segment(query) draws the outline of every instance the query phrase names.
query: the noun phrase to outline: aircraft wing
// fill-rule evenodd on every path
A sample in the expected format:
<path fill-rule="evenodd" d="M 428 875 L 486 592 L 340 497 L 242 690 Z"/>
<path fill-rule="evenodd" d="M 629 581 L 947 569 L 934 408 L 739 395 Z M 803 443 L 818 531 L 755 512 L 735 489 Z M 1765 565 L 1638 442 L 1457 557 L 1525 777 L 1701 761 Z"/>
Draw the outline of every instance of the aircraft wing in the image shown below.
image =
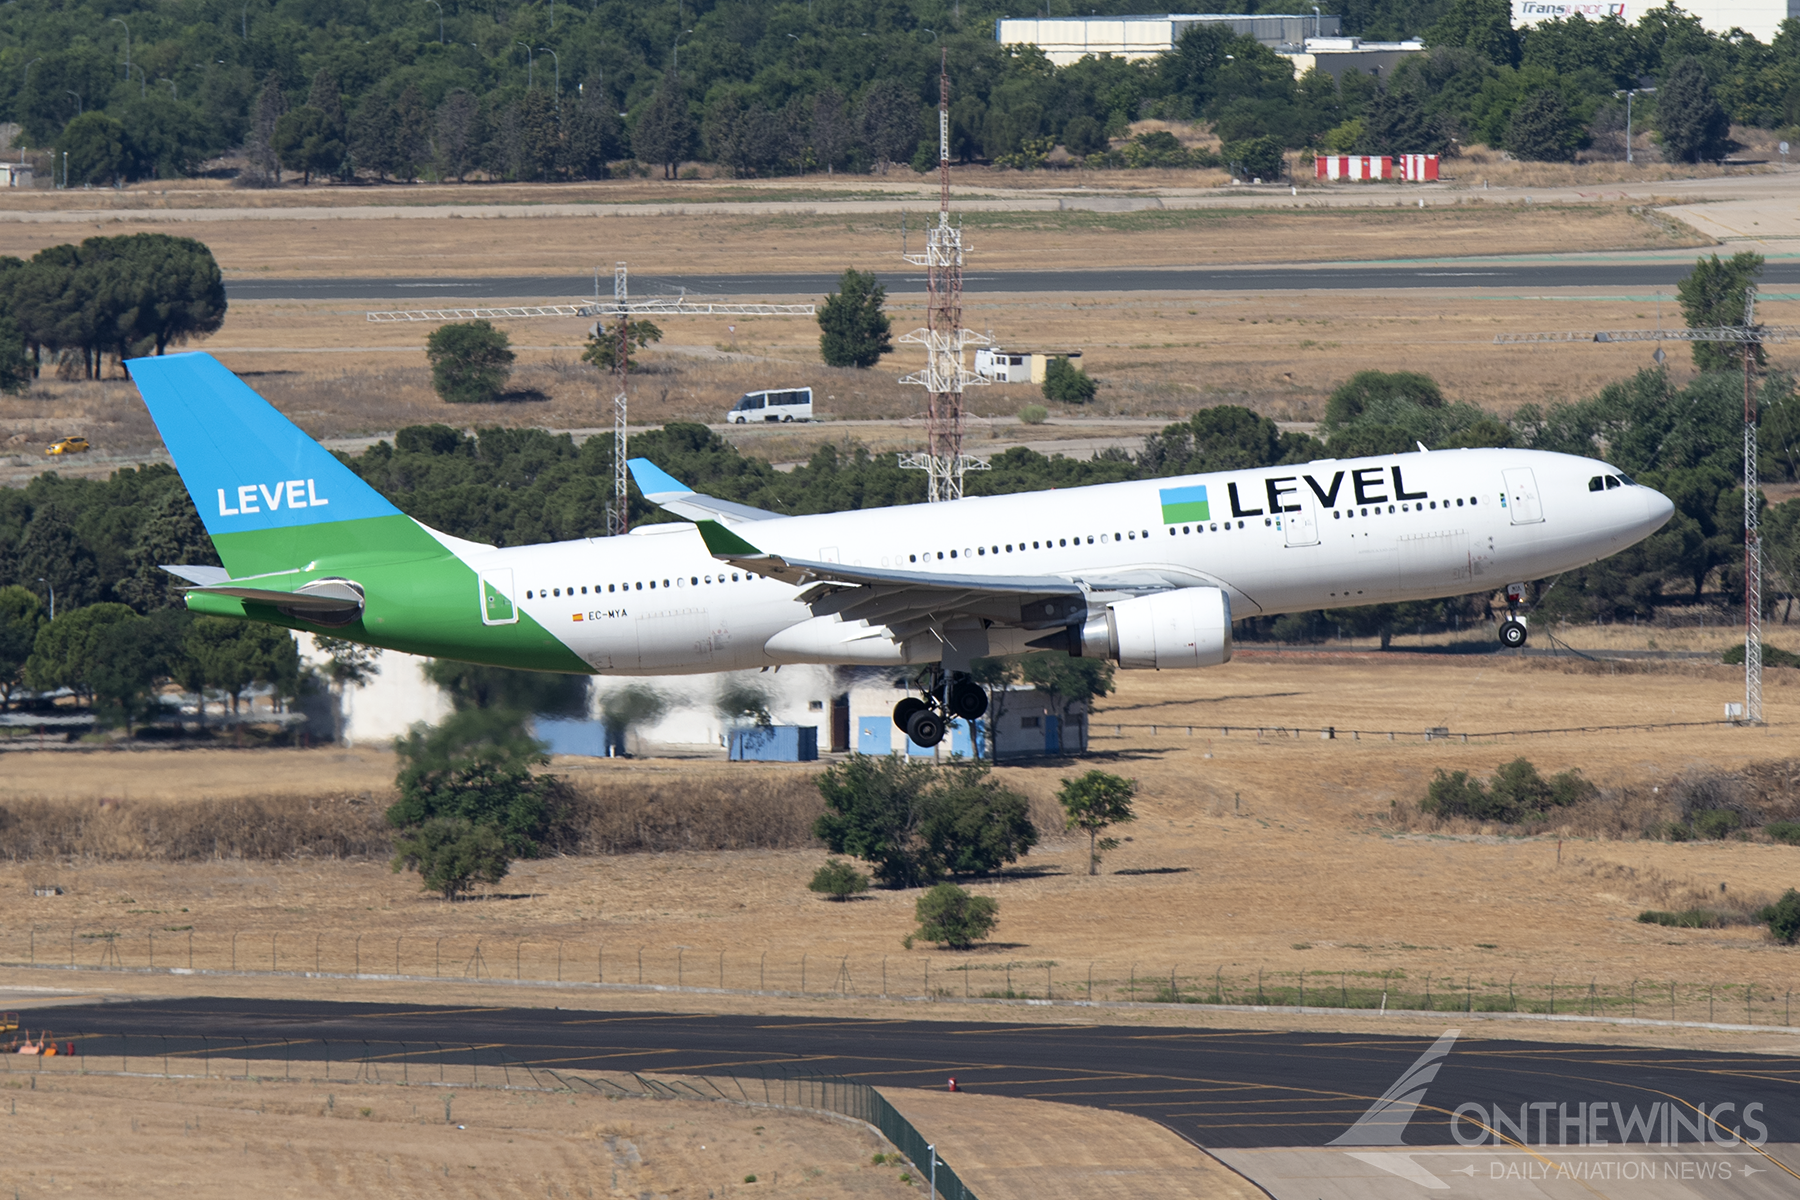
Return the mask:
<path fill-rule="evenodd" d="M 777 518 L 779 514 L 697 493 L 679 482 L 645 458 L 632 458 L 626 462 L 633 478 L 646 499 L 664 510 L 689 520 L 718 520 L 733 524 Z"/>
<path fill-rule="evenodd" d="M 1058 629 L 1080 619 L 1086 607 L 1086 593 L 1081 585 L 1059 576 L 994 576 L 930 573 L 819 562 L 763 551 L 717 521 L 701 520 L 696 525 L 712 556 L 750 571 L 804 588 L 800 597 L 817 616 L 837 615 L 846 621 L 862 620 L 889 628 L 898 639 L 910 636 L 951 617 L 969 616 L 1030 629 Z"/>

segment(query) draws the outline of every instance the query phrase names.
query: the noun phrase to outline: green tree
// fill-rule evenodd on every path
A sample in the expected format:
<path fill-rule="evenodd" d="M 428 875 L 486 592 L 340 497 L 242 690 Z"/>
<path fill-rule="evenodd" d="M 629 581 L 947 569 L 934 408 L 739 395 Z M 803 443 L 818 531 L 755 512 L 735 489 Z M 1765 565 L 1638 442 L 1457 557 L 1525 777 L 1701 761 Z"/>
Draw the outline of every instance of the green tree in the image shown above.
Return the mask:
<path fill-rule="evenodd" d="M 518 179 L 533 181 L 548 181 L 555 178 L 559 161 L 562 155 L 562 140 L 559 116 L 549 96 L 540 88 L 532 88 L 526 92 L 511 113 L 512 135 L 509 140 L 514 159 L 513 170 Z"/>
<path fill-rule="evenodd" d="M 639 367 L 640 359 L 636 352 L 662 340 L 663 332 L 654 323 L 641 318 L 634 320 L 622 317 L 609 326 L 602 322 L 589 334 L 581 359 L 605 373 L 618 371 L 621 355 L 621 325 L 623 325 L 626 370 Z"/>
<path fill-rule="evenodd" d="M 535 858 L 551 828 L 552 804 L 559 792 L 555 777 L 534 775 L 532 768 L 548 762 L 543 744 L 530 737 L 518 712 L 472 709 L 454 713 L 438 726 L 419 725 L 395 743 L 402 765 L 396 781 L 401 798 L 387 810 L 386 819 L 394 828 L 411 830 L 439 818 L 456 818 L 495 830 L 511 854 Z"/>
<path fill-rule="evenodd" d="M 927 810 L 925 794 L 936 768 L 898 755 L 871 756 L 853 752 L 845 761 L 830 766 L 818 776 L 817 784 L 828 810 L 815 821 L 814 834 L 834 853 L 847 854 L 875 865 L 875 877 L 887 887 L 907 887 L 920 885 L 936 875 L 924 856 L 920 832 Z"/>
<path fill-rule="evenodd" d="M 886 295 L 885 288 L 877 282 L 874 273 L 847 268 L 840 278 L 837 289 L 825 297 L 817 318 L 821 330 L 820 349 L 823 360 L 830 366 L 868 368 L 892 350 L 891 321 L 883 311 Z"/>
<path fill-rule="evenodd" d="M 41 602 L 29 588 L 16 584 L 0 587 L 0 708 L 10 707 L 14 693 L 22 683 L 27 662 L 31 655 L 40 629 L 46 620 Z"/>
<path fill-rule="evenodd" d="M 1517 65 L 1520 60 L 1520 38 L 1514 27 L 1510 0 L 1450 0 L 1426 36 L 1427 43 L 1435 47 L 1462 47 L 1474 51 L 1491 62 L 1500 65 Z"/>
<path fill-rule="evenodd" d="M 639 117 L 632 135 L 632 151 L 641 162 L 662 166 L 664 179 L 675 179 L 680 162 L 687 154 L 694 135 L 694 129 L 685 95 L 672 68 L 663 77 L 650 103 Z"/>
<path fill-rule="evenodd" d="M 988 938 L 998 921 L 998 902 L 990 897 L 974 895 L 953 883 L 938 883 L 920 897 L 915 907 L 918 928 L 903 941 L 909 950 L 915 939 L 934 942 L 947 949 L 965 950 Z"/>
<path fill-rule="evenodd" d="M 1048 400 L 1077 404 L 1083 404 L 1093 399 L 1098 389 L 1098 384 L 1080 368 L 1073 365 L 1067 357 L 1057 356 L 1050 359 L 1046 366 L 1045 377 L 1042 384 L 1042 393 Z"/>
<path fill-rule="evenodd" d="M 178 647 L 177 634 L 171 623 L 162 623 L 134 615 L 102 628 L 95 642 L 95 660 L 88 674 L 98 718 L 109 724 L 122 725 L 129 737 L 135 724 L 156 710 L 156 687 L 169 673 L 169 653 Z"/>
<path fill-rule="evenodd" d="M 169 488 L 160 500 L 144 505 L 148 510 L 138 530 L 125 564 L 126 575 L 112 584 L 116 596 L 146 614 L 162 608 L 183 607 L 186 581 L 162 569 L 164 565 L 220 565 L 217 554 L 190 497 L 184 488 Z"/>
<path fill-rule="evenodd" d="M 70 182 L 107 186 L 123 182 L 126 160 L 123 126 L 118 120 L 102 111 L 92 110 L 75 117 L 63 130 L 60 148 L 68 155 L 66 169 Z"/>
<path fill-rule="evenodd" d="M 490 403 L 498 399 L 508 380 L 515 357 L 506 334 L 484 319 L 441 325 L 428 339 L 427 356 L 432 368 L 434 390 L 448 403 Z"/>
<path fill-rule="evenodd" d="M 327 656 L 320 672 L 328 682 L 333 702 L 333 744 L 343 744 L 343 729 L 344 697 L 349 688 L 362 686 L 381 671 L 376 662 L 382 650 L 343 639 L 314 634 L 312 638 L 315 649 Z"/>
<path fill-rule="evenodd" d="M 294 695 L 299 687 L 298 651 L 291 634 L 285 629 L 227 618 L 201 617 L 194 619 L 185 632 L 181 653 L 193 660 L 203 684 L 229 695 L 234 714 L 240 711 L 243 694 L 255 684 L 269 684 L 278 695 Z"/>
<path fill-rule="evenodd" d="M 1744 323 L 1748 290 L 1760 275 L 1765 264 L 1764 256 L 1753 251 L 1741 251 L 1722 263 L 1717 254 L 1698 259 L 1692 271 L 1677 284 L 1678 300 L 1688 327 L 1693 329 L 1740 326 Z M 1745 349 L 1741 344 L 1696 342 L 1691 345 L 1694 364 L 1702 371 L 1741 369 Z M 1763 348 L 1758 345 L 1751 348 L 1753 366 L 1760 367 L 1767 363 Z"/>
<path fill-rule="evenodd" d="M 95 693 L 95 675 L 104 663 L 104 655 L 108 646 L 104 636 L 109 627 L 137 619 L 135 614 L 124 604 L 100 603 L 63 611 L 39 628 L 24 670 L 26 685 L 40 692 L 67 687 L 80 699 L 91 702 Z"/>
<path fill-rule="evenodd" d="M 1102 852 L 1118 848 L 1118 839 L 1100 837 L 1101 833 L 1113 825 L 1137 819 L 1131 805 L 1137 789 L 1136 781 L 1098 770 L 1092 770 L 1077 779 L 1064 779 L 1057 796 L 1066 814 L 1066 828 L 1086 831 L 1090 838 L 1090 875 L 1098 875 Z"/>
<path fill-rule="evenodd" d="M 1658 128 L 1664 153 L 1673 161 L 1691 163 L 1718 161 L 1734 147 L 1729 136 L 1729 118 L 1715 97 L 1704 67 L 1699 59 L 1690 56 L 1678 59 L 1667 71 L 1658 90 L 1656 106 Z"/>
<path fill-rule="evenodd" d="M 931 873 L 974 874 L 987 873 L 1028 854 L 1038 840 L 1038 831 L 1030 818 L 1027 797 L 1002 785 L 985 762 L 959 759 L 938 769 L 923 799 L 923 818 L 918 827 L 923 846 L 921 858 Z"/>
<path fill-rule="evenodd" d="M 1102 659 L 1078 658 L 1055 652 L 1045 652 L 1026 656 L 1020 660 L 1022 680 L 1056 704 L 1060 718 L 1066 723 L 1071 708 L 1078 704 L 1091 710 L 1093 701 L 1113 691 L 1115 669 L 1112 663 Z"/>
<path fill-rule="evenodd" d="M 1759 910 L 1756 920 L 1769 924 L 1771 933 L 1778 941 L 1791 945 L 1800 939 L 1800 892 L 1790 887 L 1775 903 Z"/>
<path fill-rule="evenodd" d="M 32 364 L 28 354 L 24 336 L 16 322 L 7 316 L 0 315 L 0 394 L 23 394 L 28 388 L 32 380 Z"/>
<path fill-rule="evenodd" d="M 1281 179 L 1284 169 L 1284 146 L 1281 138 L 1269 134 L 1223 144 L 1221 155 L 1236 173 L 1246 178 L 1257 178 L 1271 182 Z"/>
<path fill-rule="evenodd" d="M 313 174 L 329 175 L 336 171 L 345 158 L 347 148 L 326 114 L 312 106 L 301 106 L 282 115 L 275 124 L 272 146 L 282 166 L 303 176 L 303 186 L 308 185 Z"/>
<path fill-rule="evenodd" d="M 817 870 L 808 885 L 809 890 L 826 896 L 833 901 L 845 902 L 853 895 L 866 892 L 870 884 L 870 876 L 855 869 L 853 865 L 840 859 L 832 858 Z"/>
<path fill-rule="evenodd" d="M 1446 402 L 1438 386 L 1430 376 L 1411 371 L 1388 372 L 1366 370 L 1357 373 L 1334 389 L 1328 401 L 1321 429 L 1330 432 L 1357 421 L 1372 406 L 1384 402 L 1398 401 L 1421 408 L 1443 408 Z"/>
<path fill-rule="evenodd" d="M 1515 109 L 1505 135 L 1506 148 L 1520 158 L 1528 161 L 1572 162 L 1583 134 L 1581 123 L 1569 110 L 1560 92 L 1555 87 L 1544 87 L 1528 95 Z"/>
<path fill-rule="evenodd" d="M 989 706 L 985 716 L 990 761 L 997 765 L 1000 724 L 1009 702 L 1011 689 L 1021 678 L 1019 661 L 1014 657 L 988 657 L 971 661 L 969 674 L 972 681 L 982 687 L 988 694 Z"/>
<path fill-rule="evenodd" d="M 455 902 L 476 881 L 493 886 L 509 873 L 511 857 L 507 844 L 492 826 L 459 817 L 434 817 L 411 829 L 396 840 L 392 870 L 397 873 L 406 868 L 419 873 L 424 889 L 440 892 L 446 901 Z"/>
<path fill-rule="evenodd" d="M 1324 446 L 1307 435 L 1282 432 L 1273 421 L 1241 406 L 1223 405 L 1197 410 L 1187 421 L 1175 423 L 1148 437 L 1136 461 L 1151 476 L 1195 474 L 1305 462 L 1324 456 Z"/>

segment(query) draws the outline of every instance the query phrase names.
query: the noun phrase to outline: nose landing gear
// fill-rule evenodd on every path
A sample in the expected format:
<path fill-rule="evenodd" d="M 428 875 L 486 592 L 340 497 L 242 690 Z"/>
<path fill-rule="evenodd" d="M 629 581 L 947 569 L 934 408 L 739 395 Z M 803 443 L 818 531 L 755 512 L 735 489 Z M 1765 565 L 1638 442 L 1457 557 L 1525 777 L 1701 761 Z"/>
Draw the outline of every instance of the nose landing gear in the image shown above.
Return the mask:
<path fill-rule="evenodd" d="M 1519 612 L 1524 596 L 1524 583 L 1514 583 L 1507 586 L 1505 595 L 1507 607 L 1507 616 L 1499 629 L 1499 637 L 1504 646 L 1517 649 L 1524 646 L 1529 638 L 1525 617 Z"/>
<path fill-rule="evenodd" d="M 928 748 L 939 744 L 947 732 L 951 718 L 973 721 L 986 713 L 989 702 L 985 690 L 964 674 L 952 673 L 947 680 L 941 672 L 933 678 L 931 690 L 922 697 L 908 697 L 898 702 L 893 711 L 893 720 L 914 744 Z"/>

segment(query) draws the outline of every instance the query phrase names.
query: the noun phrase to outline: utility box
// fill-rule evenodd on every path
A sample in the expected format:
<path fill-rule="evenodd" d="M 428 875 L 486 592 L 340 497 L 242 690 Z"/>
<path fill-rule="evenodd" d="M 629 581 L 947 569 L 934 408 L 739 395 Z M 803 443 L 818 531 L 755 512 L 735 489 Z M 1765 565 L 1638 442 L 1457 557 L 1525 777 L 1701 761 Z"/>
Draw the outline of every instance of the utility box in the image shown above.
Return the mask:
<path fill-rule="evenodd" d="M 730 731 L 729 756 L 731 761 L 795 762 L 817 761 L 818 757 L 818 728 L 814 726 L 754 726 Z"/>

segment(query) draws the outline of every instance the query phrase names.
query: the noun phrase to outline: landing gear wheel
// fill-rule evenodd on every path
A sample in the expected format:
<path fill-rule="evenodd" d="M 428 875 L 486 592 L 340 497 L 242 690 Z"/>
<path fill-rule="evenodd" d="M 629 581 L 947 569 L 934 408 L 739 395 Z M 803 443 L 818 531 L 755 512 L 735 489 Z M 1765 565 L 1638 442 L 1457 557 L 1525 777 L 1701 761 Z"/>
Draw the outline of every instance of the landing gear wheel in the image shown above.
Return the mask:
<path fill-rule="evenodd" d="M 1500 639 L 1507 648 L 1519 648 L 1526 644 L 1528 633 L 1526 626 L 1521 622 L 1513 619 L 1509 619 L 1500 626 Z"/>
<path fill-rule="evenodd" d="M 971 680 L 964 679 L 954 682 L 951 687 L 948 706 L 951 713 L 957 717 L 967 720 L 974 720 L 982 716 L 988 708 L 989 700 L 985 691 Z"/>
<path fill-rule="evenodd" d="M 911 741 L 924 748 L 934 747 L 941 741 L 945 733 L 946 727 L 944 719 L 938 714 L 921 706 L 919 710 L 912 713 L 904 725 L 905 732 Z"/>
<path fill-rule="evenodd" d="M 927 710 L 927 704 L 915 697 L 908 697 L 898 702 L 894 708 L 892 716 L 895 725 L 903 731 L 907 730 L 909 721 L 915 713 Z"/>

